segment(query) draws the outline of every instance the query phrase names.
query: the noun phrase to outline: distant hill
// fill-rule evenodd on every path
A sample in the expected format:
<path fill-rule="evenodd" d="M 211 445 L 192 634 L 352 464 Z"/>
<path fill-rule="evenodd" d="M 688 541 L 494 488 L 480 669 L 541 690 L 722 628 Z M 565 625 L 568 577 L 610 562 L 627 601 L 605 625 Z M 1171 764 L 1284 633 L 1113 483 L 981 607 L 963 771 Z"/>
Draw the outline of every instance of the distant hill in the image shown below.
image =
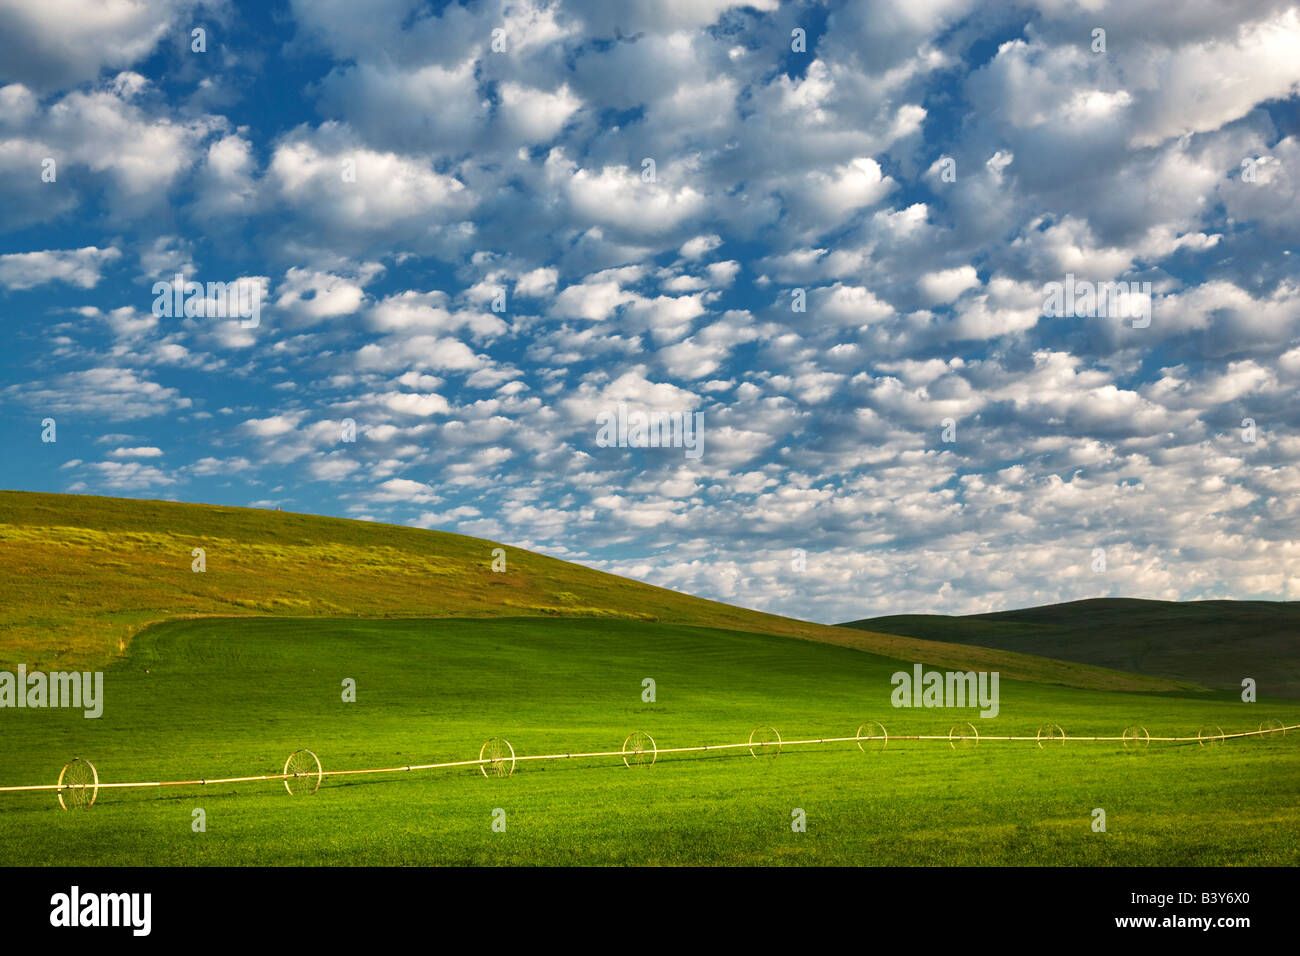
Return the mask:
<path fill-rule="evenodd" d="M 99 666 L 123 655 L 132 637 L 148 624 L 176 618 L 208 616 L 493 618 L 543 616 L 680 624 L 814 640 L 895 658 L 953 668 L 999 670 L 1008 678 L 1099 689 L 1159 691 L 1177 688 L 1175 682 L 1003 651 L 864 632 L 792 619 L 703 599 L 491 541 L 441 531 L 258 509 L 105 497 L 0 491 L 0 668 L 24 663 L 31 669 Z M 195 548 L 205 551 L 206 572 L 191 570 Z M 506 572 L 493 571 L 494 549 L 505 551 Z"/>
<path fill-rule="evenodd" d="M 1300 602 L 1222 601 L 1173 602 L 1107 598 L 1069 602 L 1032 608 L 967 616 L 907 615 L 877 617 L 846 623 L 843 627 L 1022 652 L 1195 683 L 1215 689 L 1240 689 L 1242 678 L 1255 678 L 1261 695 L 1300 697 Z"/>

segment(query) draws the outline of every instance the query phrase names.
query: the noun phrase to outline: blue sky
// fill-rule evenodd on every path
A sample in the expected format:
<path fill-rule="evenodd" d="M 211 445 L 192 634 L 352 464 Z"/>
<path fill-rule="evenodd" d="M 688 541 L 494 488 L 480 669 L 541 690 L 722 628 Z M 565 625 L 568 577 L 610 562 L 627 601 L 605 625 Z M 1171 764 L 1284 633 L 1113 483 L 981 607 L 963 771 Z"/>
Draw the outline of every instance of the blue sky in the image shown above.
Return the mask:
<path fill-rule="evenodd" d="M 7 345 L 0 360 L 0 486 L 281 508 L 477 534 L 724 601 L 825 621 L 901 612 L 967 613 L 1093 596 L 1300 599 L 1297 392 L 1300 387 L 1300 11 L 1290 2 L 862 2 L 378 2 L 196 3 L 183 1 L 0 3 L 0 305 Z M 598 445 L 597 417 L 618 408 L 703 416 L 703 451 Z M 154 286 L 179 272 L 195 283 L 246 282 L 261 295 L 257 327 L 209 305 L 190 318 L 154 315 Z M 1083 285 L 1125 284 L 1108 309 L 1050 315 L 1045 289 L 1068 280 Z M 44 419 L 55 419 L 57 442 L 41 441 Z"/>

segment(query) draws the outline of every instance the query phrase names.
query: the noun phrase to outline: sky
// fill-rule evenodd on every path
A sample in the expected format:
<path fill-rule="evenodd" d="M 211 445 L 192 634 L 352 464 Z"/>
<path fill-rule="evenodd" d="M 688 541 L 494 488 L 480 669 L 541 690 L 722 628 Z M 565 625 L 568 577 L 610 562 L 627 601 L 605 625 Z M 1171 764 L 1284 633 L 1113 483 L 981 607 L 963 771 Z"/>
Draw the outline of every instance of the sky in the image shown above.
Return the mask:
<path fill-rule="evenodd" d="M 830 623 L 890 613 L 973 613 L 1099 596 L 1300 600 L 1300 6 L 1265 0 L 1042 0 L 1021 4 L 934 0 L 730 4 L 727 0 L 199 3 L 186 0 L 0 2 L 0 487 L 277 508 L 473 534 L 729 603 Z M 698 426 L 655 447 L 600 427 L 621 409 Z"/>

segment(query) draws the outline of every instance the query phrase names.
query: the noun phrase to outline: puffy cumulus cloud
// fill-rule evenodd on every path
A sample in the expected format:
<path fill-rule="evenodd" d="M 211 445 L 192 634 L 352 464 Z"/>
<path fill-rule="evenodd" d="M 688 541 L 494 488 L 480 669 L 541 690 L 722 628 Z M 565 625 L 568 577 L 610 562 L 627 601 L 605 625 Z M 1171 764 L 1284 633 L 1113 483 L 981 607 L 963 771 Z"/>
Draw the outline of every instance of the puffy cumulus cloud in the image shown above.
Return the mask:
<path fill-rule="evenodd" d="M 108 453 L 108 457 L 115 459 L 146 458 L 154 458 L 161 457 L 163 453 L 159 448 L 147 446 L 129 448 L 125 447 L 118 448 Z"/>
<path fill-rule="evenodd" d="M 32 171 L 8 184 L 21 216 L 40 221 L 76 207 L 102 190 L 109 210 L 119 217 L 136 217 L 164 205 L 171 190 L 187 180 L 206 140 L 225 129 L 228 121 L 216 115 L 182 116 L 180 110 L 160 108 L 155 101 L 158 91 L 150 80 L 135 72 L 123 72 L 88 89 L 69 92 L 41 107 L 28 97 L 9 88 L 10 122 L 0 128 L 0 169 L 9 164 Z M 53 208 L 42 214 L 32 207 L 51 199 Z"/>
<path fill-rule="evenodd" d="M 49 380 L 43 380 L 8 386 L 3 390 L 11 402 L 20 402 L 35 409 L 55 414 L 72 414 L 80 417 L 101 418 L 115 421 L 141 419 L 176 413 L 192 408 L 193 400 L 182 395 L 179 389 L 144 378 L 132 368 L 96 367 L 63 374 Z"/>
<path fill-rule="evenodd" d="M 445 415 L 450 413 L 451 407 L 445 398 L 435 393 L 399 392 L 389 392 L 382 395 L 374 396 L 374 400 L 385 408 L 395 413 L 417 417 L 428 417 L 434 415 Z"/>
<path fill-rule="evenodd" d="M 1281 241 L 1293 243 L 1300 232 L 1295 216 L 1286 214 L 1300 203 L 1300 136 L 1290 135 L 1268 147 L 1261 140 L 1258 147 L 1239 159 L 1237 173 L 1219 182 L 1218 193 L 1225 205 L 1226 212 L 1233 220 L 1257 223 L 1265 232 Z"/>
<path fill-rule="evenodd" d="M 955 340 L 987 340 L 1030 329 L 1036 325 L 1043 311 L 1043 291 L 1026 283 L 1018 283 L 1005 277 L 994 277 L 989 283 L 985 292 L 970 297 L 957 307 L 952 322 L 942 329 L 942 334 Z"/>
<path fill-rule="evenodd" d="M 102 461 L 88 466 L 97 473 L 99 483 L 108 488 L 123 490 L 142 490 L 157 487 L 163 487 L 177 483 L 177 479 L 168 473 L 156 467 L 135 462 Z"/>
<path fill-rule="evenodd" d="M 678 412 L 694 411 L 701 403 L 700 397 L 691 391 L 669 382 L 656 382 L 646 378 L 644 366 L 634 366 L 616 378 L 608 380 L 600 373 L 593 373 L 575 389 L 556 404 L 566 414 L 575 426 L 586 427 L 595 422 L 597 415 L 603 412 L 616 412 L 619 403 L 647 411 Z"/>
<path fill-rule="evenodd" d="M 849 620 L 861 615 L 865 593 L 874 613 L 900 613 L 919 606 L 946 613 L 971 613 L 1064 599 L 1133 594 L 1164 599 L 1184 596 L 1189 585 L 1194 593 L 1218 596 L 1230 593 L 1221 560 L 1232 554 L 1234 567 L 1228 579 L 1243 584 L 1261 574 L 1272 574 L 1264 586 L 1285 593 L 1289 571 L 1266 568 L 1265 550 L 1246 547 L 1229 514 L 1243 499 L 1237 478 L 1204 484 L 1199 475 L 1231 472 L 1231 462 L 1213 461 L 1205 470 L 1183 462 L 1171 467 L 1168 490 L 1179 485 L 1205 508 L 1215 529 L 1192 547 L 1180 542 L 1182 530 L 1165 524 L 1181 507 L 1159 497 L 1163 489 L 1116 483 L 1112 476 L 1132 470 L 1137 462 L 1122 459 L 1099 469 L 1096 478 L 1038 475 L 1023 466 L 963 479 L 955 496 L 945 488 L 950 472 L 929 470 L 918 462 L 857 482 L 853 495 L 790 487 L 756 496 L 753 505 L 735 514 L 733 528 L 754 546 L 722 555 L 689 543 L 654 561 L 604 563 L 606 570 L 631 573 L 666 586 L 708 593 L 777 612 L 807 590 L 822 607 L 821 620 Z M 1094 547 L 1106 548 L 1109 574 L 1098 577 L 1091 568 Z M 1092 525 L 1080 520 L 1081 514 L 1096 519 L 1107 513 L 1123 514 L 1123 522 Z M 791 563 L 791 548 L 806 550 L 806 570 L 800 572 Z M 982 514 L 978 532 L 971 530 L 970 512 Z M 1287 562 L 1295 549 L 1270 547 Z M 707 585 L 707 578 L 719 575 L 728 583 Z M 1177 580 L 1182 567 L 1191 575 L 1190 583 Z"/>
<path fill-rule="evenodd" d="M 448 333 L 466 330 L 477 339 L 492 339 L 506 332 L 506 324 L 495 314 L 474 309 L 453 309 L 447 295 L 439 291 L 424 293 L 410 290 L 387 296 L 373 306 L 368 313 L 368 324 L 379 332 L 415 335 L 421 333 Z"/>
<path fill-rule="evenodd" d="M 558 279 L 558 272 L 555 268 L 540 267 L 527 272 L 516 280 L 514 289 L 515 294 L 529 298 L 542 298 L 547 296 L 555 289 Z"/>
<path fill-rule="evenodd" d="M 147 339 L 152 339 L 164 346 L 175 344 L 159 334 L 160 323 L 158 318 L 150 313 L 141 312 L 129 306 L 119 307 L 105 312 L 94 306 L 86 306 L 77 310 L 80 316 L 103 324 L 113 339 L 114 349 L 120 348 L 124 350 L 145 345 Z"/>
<path fill-rule="evenodd" d="M 1140 148 L 1154 146 L 1172 137 L 1215 130 L 1245 115 L 1261 102 L 1293 95 L 1300 89 L 1300 66 L 1294 53 L 1300 41 L 1300 12 L 1293 7 L 1239 26 L 1234 35 L 1194 41 L 1173 49 L 1153 50 L 1146 46 L 1144 58 L 1126 66 L 1124 79 L 1144 93 L 1134 107 L 1130 145 Z"/>
<path fill-rule="evenodd" d="M 734 0 L 634 0 L 615 9 L 599 0 L 578 0 L 565 5 L 566 9 L 583 20 L 584 24 L 593 35 L 612 38 L 617 35 L 632 36 L 640 32 L 665 33 L 710 26 L 726 12 L 743 6 L 766 12 L 776 11 L 778 0 L 760 0 L 742 3 Z"/>
<path fill-rule="evenodd" d="M 262 419 L 250 419 L 242 423 L 242 427 L 248 434 L 261 438 L 274 438 L 295 431 L 302 418 L 301 413 L 275 415 Z"/>
<path fill-rule="evenodd" d="M 0 255 L 0 283 L 11 289 L 21 290 L 52 282 L 64 282 L 86 289 L 92 288 L 99 283 L 104 266 L 122 257 L 120 250 L 112 247 L 103 249 L 89 246 L 73 250 L 47 250 L 35 252 Z"/>
<path fill-rule="evenodd" d="M 364 62 L 333 71 L 321 84 L 321 108 L 329 115 L 343 115 L 370 145 L 403 150 L 443 150 L 460 152 L 468 142 L 476 139 L 489 116 L 488 104 L 478 90 L 474 58 L 449 66 L 433 63 L 404 68 L 391 62 Z"/>
<path fill-rule="evenodd" d="M 671 232 L 704 211 L 706 196 L 697 189 L 688 170 L 670 167 L 662 168 L 656 163 L 654 181 L 644 178 L 651 168 L 643 163 L 637 170 L 626 166 L 606 166 L 598 170 L 583 169 L 557 152 L 547 159 L 547 167 L 551 177 L 566 196 L 573 214 L 583 223 L 610 228 L 621 234 L 640 237 L 656 237 Z"/>
<path fill-rule="evenodd" d="M 1023 263 L 1033 274 L 1048 277 L 1043 281 L 1061 281 L 1067 273 L 1083 279 L 1102 281 L 1113 279 L 1129 271 L 1133 265 L 1134 253 L 1125 247 L 1104 246 L 1097 241 L 1087 221 L 1067 217 L 1060 222 L 1050 223 L 1040 220 L 1029 223 L 1024 233 L 1013 242 L 1013 249 L 1023 252 Z"/>
<path fill-rule="evenodd" d="M 887 74 L 896 70 L 920 50 L 930 47 L 941 33 L 951 27 L 976 8 L 975 0 L 928 0 L 913 3 L 906 0 L 868 0 L 862 3 L 847 4 L 833 8 L 828 15 L 826 37 L 827 52 L 848 60 L 866 73 Z"/>
<path fill-rule="evenodd" d="M 1142 390 L 1146 396 L 1164 406 L 1185 409 L 1195 409 L 1205 403 L 1219 405 L 1237 402 L 1240 398 L 1275 389 L 1278 384 L 1275 374 L 1269 369 L 1249 360 L 1230 362 L 1225 369 L 1201 370 L 1200 374 L 1193 374 L 1184 366 L 1163 369 L 1160 378 Z"/>
<path fill-rule="evenodd" d="M 876 203 L 886 196 L 896 185 L 890 177 L 884 175 L 878 163 L 869 157 L 862 157 L 827 170 L 817 169 L 806 173 L 786 187 L 789 220 L 803 225 L 815 235 L 837 227 L 861 209 Z"/>
<path fill-rule="evenodd" d="M 259 200 L 259 185 L 252 141 L 235 134 L 229 134 L 211 142 L 196 174 L 196 197 L 191 210 L 195 219 L 211 226 L 253 215 Z"/>
<path fill-rule="evenodd" d="M 26 121 L 35 116 L 38 110 L 38 99 L 32 90 L 20 83 L 12 83 L 0 87 L 0 118 L 6 125 L 16 125 Z"/>
<path fill-rule="evenodd" d="M 61 217 L 75 209 L 79 202 L 79 196 L 72 190 L 55 191 L 35 189 L 31 182 L 31 171 L 42 167 L 55 157 L 50 155 L 53 151 L 47 143 L 24 135 L 0 136 L 0 201 L 4 202 L 5 214 L 4 225 L 11 230 Z M 57 160 L 54 167 L 57 173 Z"/>
<path fill-rule="evenodd" d="M 331 0 L 295 0 L 293 6 L 303 41 L 323 46 L 341 60 L 313 90 L 321 115 L 342 120 L 361 133 L 367 143 L 381 149 L 448 153 L 462 157 L 476 150 L 545 142 L 555 137 L 583 101 L 558 75 L 555 58 L 563 46 L 582 42 L 581 30 L 558 4 L 530 2 L 495 2 L 424 9 L 403 1 L 377 4 L 363 15 Z"/>
<path fill-rule="evenodd" d="M 452 72 L 466 62 L 472 65 L 489 52 L 493 28 L 505 29 L 510 60 L 524 52 L 562 39 L 565 30 L 557 25 L 555 8 L 540 3 L 499 0 L 475 5 L 450 4 L 422 7 L 407 0 L 380 0 L 361 9 L 342 0 L 293 0 L 291 4 L 298 43 L 319 46 L 337 62 L 336 72 L 348 65 L 393 66 L 398 71 L 414 72 L 432 64 Z"/>
<path fill-rule="evenodd" d="M 319 481 L 336 481 L 352 474 L 360 469 L 359 463 L 341 452 L 336 452 L 317 456 L 306 464 L 307 474 L 313 479 Z"/>
<path fill-rule="evenodd" d="M 677 148 L 703 131 L 725 122 L 732 111 L 737 90 L 734 76 L 717 69 L 713 59 L 721 50 L 705 34 L 683 31 L 666 34 L 648 34 L 607 45 L 587 44 L 574 64 L 577 88 L 592 108 L 622 110 L 642 108 L 648 141 L 652 137 L 662 148 Z"/>
<path fill-rule="evenodd" d="M 424 334 L 408 336 L 388 336 L 364 345 L 355 352 L 355 362 L 358 369 L 369 371 L 395 371 L 405 369 L 429 369 L 437 371 L 474 371 L 489 365 L 487 358 L 475 353 L 466 343 L 454 338 Z"/>
<path fill-rule="evenodd" d="M 449 525 L 454 526 L 459 522 L 480 517 L 482 513 L 476 508 L 467 505 L 449 509 L 442 513 L 434 512 L 422 512 L 419 517 L 409 522 L 414 526 L 428 529 L 441 528 Z"/>
<path fill-rule="evenodd" d="M 455 177 L 438 172 L 427 160 L 369 149 L 359 143 L 347 128 L 329 121 L 316 130 L 299 129 L 284 139 L 275 149 L 266 174 L 277 200 L 325 229 L 375 235 L 422 235 L 438 225 L 457 222 L 475 203 L 471 192 Z"/>
<path fill-rule="evenodd" d="M 248 471 L 254 467 L 250 460 L 241 456 L 236 456 L 223 459 L 210 456 L 206 456 L 198 459 L 186 467 L 185 471 L 190 475 L 200 477 L 237 474 Z"/>
<path fill-rule="evenodd" d="M 707 377 L 715 372 L 721 367 L 727 356 L 727 349 L 723 346 L 688 339 L 658 351 L 657 357 L 666 369 L 673 377 L 690 381 Z"/>
<path fill-rule="evenodd" d="M 831 324 L 839 326 L 860 327 L 883 320 L 894 314 L 894 310 L 889 303 L 881 300 L 870 290 L 864 287 L 848 285 L 838 282 L 833 285 L 815 290 L 812 296 L 812 303 L 809 307 L 810 321 L 819 327 Z M 789 304 L 781 304 L 793 311 L 793 295 Z"/>
<path fill-rule="evenodd" d="M 565 124 L 581 105 L 581 101 L 566 85 L 552 92 L 507 82 L 500 86 L 501 110 L 503 119 L 511 136 L 523 143 L 543 143 L 551 140 L 562 130 Z"/>
<path fill-rule="evenodd" d="M 722 243 L 721 237 L 715 234 L 695 236 L 687 241 L 679 248 L 679 254 L 685 259 L 698 259 L 718 248 Z"/>
<path fill-rule="evenodd" d="M 198 4 L 197 0 L 135 0 L 125 3 L 105 3 L 94 0 L 64 0 L 49 4 L 32 4 L 17 0 L 0 1 L 0 58 L 5 64 L 6 76 L 49 92 L 95 79 L 102 70 L 125 68 L 149 56 L 167 34 L 186 22 L 185 18 Z"/>
<path fill-rule="evenodd" d="M 32 418 L 109 434 L 69 461 L 18 455 L 11 485 L 33 486 L 48 467 L 62 488 L 232 497 L 489 536 L 713 597 L 827 621 L 904 611 L 971 612 L 1109 593 L 1156 597 L 1299 596 L 1300 276 L 1297 271 L 1296 4 L 1282 0 L 1034 2 L 993 7 L 964 0 L 763 3 L 488 0 L 471 4 L 300 0 L 254 44 L 232 31 L 210 50 L 206 77 L 154 32 L 182 7 L 142 2 L 84 13 L 105 39 L 73 64 L 60 54 L 46 14 L 4 9 L 8 85 L 0 86 L 0 201 L 11 242 L 0 255 L 0 290 L 20 317 L 4 399 Z M 214 312 L 169 319 L 149 312 L 149 282 L 202 269 L 204 279 L 254 275 L 266 294 L 257 328 Z M 620 407 L 701 416 L 700 458 L 676 448 L 602 448 L 595 416 Z M 1134 282 L 1119 304 L 1152 309 L 1149 327 L 1107 313 L 1045 316 L 1046 283 Z M 274 91 L 255 66 L 273 48 L 297 64 Z M 809 28 L 807 53 L 789 47 L 794 27 Z M 1090 570 L 1095 547 L 1106 548 L 1110 574 Z M 1109 33 L 1105 55 L 1089 49 L 1097 25 Z M 56 160 L 57 182 L 41 182 L 43 159 Z M 139 9 L 152 12 L 147 28 L 126 31 Z M 807 572 L 792 569 L 791 550 L 807 551 Z"/>
<path fill-rule="evenodd" d="M 1152 325 L 1160 324 L 1156 334 L 1186 349 L 1189 345 L 1200 354 L 1216 357 L 1277 348 L 1295 340 L 1300 322 L 1300 276 L 1281 282 L 1267 293 L 1257 296 L 1229 281 L 1213 280 L 1158 298 L 1152 309 Z M 1189 333 L 1196 337 L 1188 342 Z"/>
<path fill-rule="evenodd" d="M 193 259 L 193 243 L 179 236 L 171 235 L 164 235 L 155 237 L 140 246 L 137 252 L 142 277 L 152 281 L 162 277 L 173 278 L 177 273 L 193 275 L 197 272 Z"/>
<path fill-rule="evenodd" d="M 1074 220 L 1072 247 L 1101 253 L 1095 269 L 1105 271 L 1128 258 L 1162 258 L 1172 253 L 1171 240 L 1185 233 L 1214 232 L 1200 227 L 1214 213 L 1213 194 L 1250 149 L 1257 155 L 1275 136 L 1262 106 L 1271 99 L 1293 95 L 1298 79 L 1294 62 L 1284 64 L 1272 50 L 1293 42 L 1298 22 L 1294 4 L 1267 3 L 1198 14 L 1190 19 L 1198 26 L 1150 29 L 1160 14 L 1141 4 L 1145 25 L 1113 3 L 1094 13 L 1049 4 L 1019 39 L 1004 43 L 989 62 L 969 75 L 964 87 L 973 107 L 969 123 L 944 150 L 956 159 L 959 185 L 981 163 L 1000 155 L 1005 159 L 977 188 L 945 189 L 962 206 L 963 229 L 974 230 L 1008 222 L 1008 211 L 1053 209 L 1055 224 Z M 1090 50 L 1091 29 L 1104 21 L 1112 41 L 1104 55 Z"/>
<path fill-rule="evenodd" d="M 707 311 L 700 294 L 677 296 L 657 296 L 652 299 L 638 297 L 626 311 L 627 325 L 633 329 L 646 329 L 657 342 L 669 342 L 681 338 L 689 329 L 693 320 L 705 315 Z"/>
<path fill-rule="evenodd" d="M 558 318 L 581 319 L 591 321 L 600 321 L 609 318 L 617 308 L 640 299 L 636 293 L 623 289 L 624 284 L 635 283 L 641 279 L 644 271 L 638 267 L 606 270 L 585 277 L 582 282 L 567 286 L 556 296 L 549 313 Z"/>
<path fill-rule="evenodd" d="M 967 265 L 954 268 L 926 273 L 920 278 L 919 287 L 929 301 L 933 304 L 950 303 L 967 290 L 979 286 L 979 280 L 976 271 L 972 266 Z"/>
<path fill-rule="evenodd" d="M 296 325 L 311 325 L 325 320 L 358 313 L 365 300 L 364 285 L 382 271 L 382 266 L 373 263 L 363 265 L 358 277 L 354 279 L 302 268 L 290 268 L 277 288 L 276 308 L 283 313 Z"/>
<path fill-rule="evenodd" d="M 701 379 L 713 374 L 727 362 L 736 347 L 760 339 L 763 334 L 747 312 L 733 310 L 726 313 L 721 319 L 701 328 L 693 335 L 675 344 L 662 348 L 656 353 L 656 357 L 673 377 L 690 381 Z"/>

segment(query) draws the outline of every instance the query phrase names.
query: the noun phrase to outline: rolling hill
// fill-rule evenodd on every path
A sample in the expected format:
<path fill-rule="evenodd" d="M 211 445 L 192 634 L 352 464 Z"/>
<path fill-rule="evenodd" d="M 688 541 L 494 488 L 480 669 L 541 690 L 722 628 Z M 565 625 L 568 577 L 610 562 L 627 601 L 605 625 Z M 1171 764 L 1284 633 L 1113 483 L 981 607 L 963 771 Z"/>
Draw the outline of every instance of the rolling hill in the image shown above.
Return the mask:
<path fill-rule="evenodd" d="M 1216 689 L 1240 689 L 1242 677 L 1254 677 L 1261 693 L 1300 698 L 1300 602 L 1230 601 L 1171 602 L 1133 599 L 1103 598 L 969 616 L 921 615 L 884 616 L 845 623 L 843 627 L 1027 653 L 1199 684 Z"/>
<path fill-rule="evenodd" d="M 100 666 L 124 656 L 133 637 L 147 625 L 184 617 L 459 618 L 563 617 L 706 627 L 812 640 L 940 667 L 999 671 L 1007 678 L 1098 689 L 1155 692 L 1196 688 L 1178 682 L 1019 653 L 806 622 L 709 601 L 486 540 L 424 529 L 256 509 L 106 497 L 0 491 L 0 665 L 59 668 Z M 493 550 L 504 547 L 506 571 L 493 572 Z M 192 571 L 195 548 L 205 551 L 206 571 Z"/>
<path fill-rule="evenodd" d="M 0 655 L 23 662 L 104 661 L 106 694 L 100 720 L 74 707 L 29 708 L 6 715 L 0 786 L 52 786 L 72 758 L 92 761 L 103 788 L 90 813 L 64 813 L 51 790 L 6 790 L 0 797 L 0 839 L 11 865 L 530 865 L 1294 865 L 1300 856 L 1295 819 L 1299 758 L 1295 734 L 1195 743 L 1198 728 L 1217 734 L 1255 731 L 1265 720 L 1300 726 L 1300 702 L 1262 695 L 1259 706 L 1243 704 L 1235 694 L 1002 650 L 802 622 L 711 602 L 506 546 L 507 570 L 491 569 L 494 542 L 418 529 L 249 509 L 0 491 Z M 999 712 L 985 718 L 973 702 L 934 709 L 895 706 L 892 675 L 908 662 L 1002 672 Z M 289 754 L 306 748 L 327 772 L 317 792 L 293 791 L 278 776 Z M 508 780 L 473 765 L 488 738 L 507 738 L 520 763 Z M 756 759 L 741 747 L 755 729 L 776 728 L 790 747 L 777 758 Z M 621 748 L 634 731 L 654 738 L 658 762 L 624 766 Z M 1150 747 L 1130 747 L 1116 736 L 1133 725 L 1150 732 Z M 1044 725 L 1067 727 L 1072 741 L 1042 747 Z M 868 720 L 886 725 L 889 739 L 857 740 Z M 967 721 L 977 725 L 981 743 L 951 735 Z M 1092 826 L 1098 805 L 1109 814 L 1105 839 Z M 207 571 L 191 571 L 193 548 L 206 549 Z"/>

